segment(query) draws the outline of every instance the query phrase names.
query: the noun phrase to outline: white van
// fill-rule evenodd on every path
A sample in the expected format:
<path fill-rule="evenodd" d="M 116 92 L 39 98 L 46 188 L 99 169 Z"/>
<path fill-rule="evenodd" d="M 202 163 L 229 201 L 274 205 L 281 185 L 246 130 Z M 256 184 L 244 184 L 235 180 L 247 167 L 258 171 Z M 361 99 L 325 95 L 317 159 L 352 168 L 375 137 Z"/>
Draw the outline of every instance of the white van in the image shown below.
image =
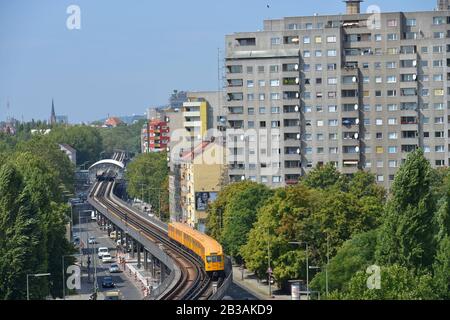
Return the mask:
<path fill-rule="evenodd" d="M 96 215 L 94 211 L 91 211 L 91 219 L 92 221 L 96 221 L 97 220 Z"/>

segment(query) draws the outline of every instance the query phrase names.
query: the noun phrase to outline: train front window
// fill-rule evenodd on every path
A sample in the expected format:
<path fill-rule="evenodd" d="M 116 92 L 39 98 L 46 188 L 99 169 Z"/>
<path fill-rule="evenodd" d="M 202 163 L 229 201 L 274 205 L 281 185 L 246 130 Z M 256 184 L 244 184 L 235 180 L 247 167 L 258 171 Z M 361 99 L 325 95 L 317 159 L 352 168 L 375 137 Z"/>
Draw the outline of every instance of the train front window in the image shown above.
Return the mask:
<path fill-rule="evenodd" d="M 212 260 L 215 264 L 217 261 L 217 256 L 212 256 Z"/>
<path fill-rule="evenodd" d="M 210 256 L 208 256 L 206 257 L 207 263 L 211 263 L 212 261 L 212 257 Z"/>
<path fill-rule="evenodd" d="M 221 256 L 217 256 L 217 262 L 221 263 L 220 262 L 222 261 Z"/>

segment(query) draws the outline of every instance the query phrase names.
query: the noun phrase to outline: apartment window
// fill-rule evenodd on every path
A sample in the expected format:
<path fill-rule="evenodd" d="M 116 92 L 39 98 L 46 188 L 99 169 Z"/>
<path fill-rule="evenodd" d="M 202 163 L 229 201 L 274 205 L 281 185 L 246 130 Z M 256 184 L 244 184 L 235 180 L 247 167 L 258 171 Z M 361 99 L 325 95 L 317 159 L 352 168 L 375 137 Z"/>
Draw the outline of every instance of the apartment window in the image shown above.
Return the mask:
<path fill-rule="evenodd" d="M 270 73 L 277 73 L 281 70 L 280 69 L 279 65 L 271 65 L 269 71 L 270 69 Z"/>
<path fill-rule="evenodd" d="M 329 140 L 337 140 L 338 136 L 337 133 L 330 133 L 329 136 Z"/>
<path fill-rule="evenodd" d="M 331 126 L 338 126 L 338 120 L 334 119 L 332 119 L 328 121 L 328 125 Z"/>
<path fill-rule="evenodd" d="M 281 45 L 281 38 L 277 37 L 273 37 L 272 39 L 271 37 L 271 45 Z"/>
<path fill-rule="evenodd" d="M 443 60 L 434 60 L 433 63 L 433 67 L 443 67 Z"/>
<path fill-rule="evenodd" d="M 376 139 L 380 139 L 378 140 L 383 139 L 383 133 L 379 132 L 377 132 L 376 135 Z"/>
<path fill-rule="evenodd" d="M 248 115 L 254 115 L 254 108 L 252 107 L 248 107 Z"/>
<path fill-rule="evenodd" d="M 265 99 L 265 94 L 264 93 L 260 93 L 259 96 L 259 101 L 264 101 Z"/>
<path fill-rule="evenodd" d="M 253 88 L 254 86 L 254 81 L 252 80 L 247 80 L 247 87 L 249 88 Z"/>
<path fill-rule="evenodd" d="M 275 183 L 280 183 L 281 181 L 281 177 L 279 176 L 273 176 L 272 178 L 272 182 Z"/>
<path fill-rule="evenodd" d="M 397 77 L 395 76 L 387 76 L 387 83 L 396 83 L 397 81 Z"/>
<path fill-rule="evenodd" d="M 428 52 L 428 47 L 421 47 L 421 53 L 423 54 L 427 54 Z"/>
<path fill-rule="evenodd" d="M 437 110 L 444 110 L 444 103 L 435 103 L 434 105 L 434 109 Z"/>
<path fill-rule="evenodd" d="M 323 141 L 324 139 L 324 134 L 322 133 L 318 133 L 316 139 L 319 141 Z"/>
<path fill-rule="evenodd" d="M 384 163 L 383 160 L 377 160 L 377 168 L 383 168 L 384 167 Z"/>
<path fill-rule="evenodd" d="M 266 112 L 266 108 L 264 107 L 260 107 L 259 110 L 259 114 L 265 114 Z"/>
<path fill-rule="evenodd" d="M 395 118 L 389 118 L 388 120 L 388 124 L 391 125 L 396 125 L 397 123 L 397 119 Z"/>
<path fill-rule="evenodd" d="M 318 44 L 322 43 L 322 37 L 320 36 L 315 36 L 315 43 Z"/>
<path fill-rule="evenodd" d="M 395 19 L 389 19 L 391 20 L 387 20 L 387 26 L 390 27 L 397 27 L 398 23 L 397 25 L 397 20 Z"/>
<path fill-rule="evenodd" d="M 246 69 L 247 74 L 252 74 L 253 72 L 253 66 L 247 66 Z"/>
<path fill-rule="evenodd" d="M 443 96 L 444 94 L 444 89 L 436 89 L 432 90 L 434 91 L 434 96 Z"/>
<path fill-rule="evenodd" d="M 388 134 L 388 138 L 391 140 L 396 140 L 397 138 L 397 132 L 389 132 Z"/>
<path fill-rule="evenodd" d="M 393 154 L 397 153 L 397 147 L 395 146 L 392 146 L 388 147 L 388 152 L 389 154 Z"/>
<path fill-rule="evenodd" d="M 304 58 L 308 58 L 311 57 L 311 54 L 309 50 L 304 50 L 303 54 Z"/>
<path fill-rule="evenodd" d="M 310 106 L 304 106 L 304 111 L 305 113 L 309 113 L 312 112 L 312 107 Z"/>
<path fill-rule="evenodd" d="M 258 66 L 258 73 L 264 73 L 265 71 L 265 67 L 263 66 Z"/>
<path fill-rule="evenodd" d="M 328 112 L 332 113 L 337 112 L 337 106 L 335 105 L 331 105 L 333 106 L 328 106 Z"/>
<path fill-rule="evenodd" d="M 446 17 L 442 16 L 438 16 L 440 17 L 433 17 L 433 23 L 434 25 L 438 25 L 445 24 L 446 22 Z"/>
<path fill-rule="evenodd" d="M 318 57 L 322 57 L 322 51 L 320 50 L 316 50 L 315 52 L 315 56 Z"/>
<path fill-rule="evenodd" d="M 258 83 L 259 87 L 265 87 L 265 80 L 259 80 Z"/>
<path fill-rule="evenodd" d="M 382 77 L 380 76 L 376 76 L 375 78 L 375 82 L 378 83 L 382 83 Z"/>
<path fill-rule="evenodd" d="M 271 107 L 271 113 L 274 114 L 279 114 L 280 112 L 280 107 Z"/>
<path fill-rule="evenodd" d="M 386 68 L 389 69 L 395 69 L 396 67 L 396 62 L 387 62 L 386 64 Z"/>
<path fill-rule="evenodd" d="M 327 69 L 328 71 L 332 71 L 337 69 L 337 65 L 332 63 L 331 64 L 327 64 Z"/>
<path fill-rule="evenodd" d="M 445 152 L 445 146 L 441 145 L 437 145 L 439 146 L 435 146 L 435 152 L 439 152 L 440 153 Z"/>
<path fill-rule="evenodd" d="M 384 182 L 384 176 L 382 175 L 377 175 L 377 182 Z"/>
<path fill-rule="evenodd" d="M 322 71 L 322 65 L 320 64 L 316 64 L 315 69 L 317 71 Z"/>
<path fill-rule="evenodd" d="M 388 111 L 397 111 L 398 109 L 398 105 L 394 104 L 389 104 L 387 105 Z"/>
<path fill-rule="evenodd" d="M 311 40 L 309 36 L 305 36 L 304 38 L 303 36 L 303 43 L 306 44 L 310 44 L 311 42 Z"/>
<path fill-rule="evenodd" d="M 375 105 L 375 110 L 378 112 L 382 112 L 383 110 L 383 106 L 379 104 Z"/>
<path fill-rule="evenodd" d="M 383 125 L 383 120 L 381 119 L 376 119 L 376 125 L 379 126 Z"/>
<path fill-rule="evenodd" d="M 444 131 L 436 131 L 435 134 L 435 138 L 444 138 Z"/>
<path fill-rule="evenodd" d="M 327 43 L 336 43 L 337 41 L 337 37 L 335 36 L 328 36 L 327 39 Z"/>
<path fill-rule="evenodd" d="M 389 160 L 388 164 L 389 168 L 396 168 L 398 166 L 398 162 L 395 160 Z"/>
<path fill-rule="evenodd" d="M 416 19 L 406 19 L 406 25 L 412 27 L 416 26 Z"/>
<path fill-rule="evenodd" d="M 437 74 L 433 75 L 433 81 L 444 81 L 444 79 L 443 74 Z"/>
<path fill-rule="evenodd" d="M 435 165 L 439 167 L 441 166 L 445 166 L 445 160 L 436 160 L 435 163 Z"/>
<path fill-rule="evenodd" d="M 398 48 L 388 48 L 387 50 L 387 54 L 390 55 L 394 55 L 398 54 L 399 51 Z"/>
<path fill-rule="evenodd" d="M 337 50 L 333 49 L 329 50 L 327 50 L 327 56 L 330 57 L 336 57 L 337 55 Z"/>
<path fill-rule="evenodd" d="M 388 90 L 387 92 L 387 96 L 389 97 L 393 97 L 397 96 L 397 94 L 396 90 Z"/>
<path fill-rule="evenodd" d="M 376 148 L 376 152 L 377 154 L 381 154 L 384 153 L 384 148 L 380 146 L 377 146 Z"/>
<path fill-rule="evenodd" d="M 248 121 L 248 128 L 254 128 L 255 126 L 254 121 Z"/>
<path fill-rule="evenodd" d="M 424 146 L 424 153 L 430 153 L 431 152 L 431 148 L 428 146 Z"/>
<path fill-rule="evenodd" d="M 329 149 L 329 153 L 332 154 L 337 154 L 338 152 L 338 148 L 336 147 L 330 147 Z"/>
<path fill-rule="evenodd" d="M 380 42 L 378 41 L 382 41 L 382 35 L 380 34 L 376 34 L 375 37 L 375 41 Z"/>
<path fill-rule="evenodd" d="M 443 53 L 444 51 L 444 46 L 433 46 L 433 53 Z"/>
<path fill-rule="evenodd" d="M 394 33 L 389 34 L 387 36 L 387 40 L 390 41 L 397 41 L 398 39 L 398 34 Z"/>
<path fill-rule="evenodd" d="M 337 83 L 337 78 L 335 77 L 331 77 L 329 78 L 328 79 L 328 85 L 336 85 Z"/>
<path fill-rule="evenodd" d="M 271 100 L 280 100 L 281 98 L 281 94 L 279 93 L 271 93 L 270 96 Z"/>
<path fill-rule="evenodd" d="M 370 83 L 370 77 L 368 76 L 364 76 L 363 79 L 363 83 L 366 84 Z"/>
<path fill-rule="evenodd" d="M 322 120 L 317 120 L 317 127 L 323 127 L 324 125 L 324 121 Z"/>
<path fill-rule="evenodd" d="M 270 86 L 272 87 L 276 87 L 280 86 L 280 80 L 278 79 L 273 79 L 275 80 L 270 80 Z"/>
<path fill-rule="evenodd" d="M 331 99 L 335 99 L 337 97 L 337 93 L 333 91 L 329 91 L 331 92 L 328 92 L 328 98 Z"/>
<path fill-rule="evenodd" d="M 437 124 L 444 124 L 444 117 L 435 117 L 435 119 L 434 123 Z"/>

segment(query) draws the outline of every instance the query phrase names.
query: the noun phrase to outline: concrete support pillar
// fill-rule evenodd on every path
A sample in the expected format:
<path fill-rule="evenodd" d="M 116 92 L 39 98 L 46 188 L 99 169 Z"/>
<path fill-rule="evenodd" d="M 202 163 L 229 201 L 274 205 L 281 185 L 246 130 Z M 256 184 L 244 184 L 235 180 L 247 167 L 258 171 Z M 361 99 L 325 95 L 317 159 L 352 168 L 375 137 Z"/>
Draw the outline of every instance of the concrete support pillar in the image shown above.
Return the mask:
<path fill-rule="evenodd" d="M 137 262 L 137 268 L 140 269 L 141 267 L 141 246 L 139 242 L 135 243 L 137 244 L 137 257 L 138 261 Z"/>
<path fill-rule="evenodd" d="M 135 242 L 132 238 L 131 241 L 131 255 L 133 260 L 135 256 L 134 248 L 135 250 Z"/>
<path fill-rule="evenodd" d="M 148 269 L 148 253 L 146 249 L 144 247 L 144 270 L 147 271 Z"/>

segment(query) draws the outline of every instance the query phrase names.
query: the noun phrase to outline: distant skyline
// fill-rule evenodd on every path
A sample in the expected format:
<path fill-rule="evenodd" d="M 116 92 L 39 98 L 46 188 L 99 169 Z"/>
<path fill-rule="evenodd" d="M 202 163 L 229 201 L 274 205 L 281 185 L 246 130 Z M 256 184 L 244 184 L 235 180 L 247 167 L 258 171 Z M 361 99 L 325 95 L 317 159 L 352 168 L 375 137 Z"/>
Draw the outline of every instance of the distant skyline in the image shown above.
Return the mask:
<path fill-rule="evenodd" d="M 337 14 L 345 12 L 345 4 L 340 0 L 287 0 L 279 1 L 245 0 L 211 1 L 201 0 L 179 1 L 143 1 L 103 0 L 38 0 L 34 1 L 18 0 L 0 0 L 0 122 L 7 117 L 6 101 L 10 100 L 10 115 L 20 120 L 23 116 L 25 121 L 49 119 L 53 98 L 57 115 L 67 115 L 71 123 L 92 121 L 110 116 L 120 116 L 144 113 L 148 107 L 167 104 L 169 96 L 174 89 L 180 90 L 201 91 L 217 90 L 217 51 L 219 47 L 223 52 L 225 35 L 243 31 L 255 31 L 262 28 L 263 20 L 294 16 L 307 16 L 315 14 Z M 362 12 L 370 5 L 378 5 L 383 12 L 414 11 L 432 11 L 436 6 L 436 0 L 366 1 L 362 4 Z M 65 10 L 71 5 L 78 5 L 81 10 L 81 30 L 70 30 L 65 26 L 68 15 Z"/>

